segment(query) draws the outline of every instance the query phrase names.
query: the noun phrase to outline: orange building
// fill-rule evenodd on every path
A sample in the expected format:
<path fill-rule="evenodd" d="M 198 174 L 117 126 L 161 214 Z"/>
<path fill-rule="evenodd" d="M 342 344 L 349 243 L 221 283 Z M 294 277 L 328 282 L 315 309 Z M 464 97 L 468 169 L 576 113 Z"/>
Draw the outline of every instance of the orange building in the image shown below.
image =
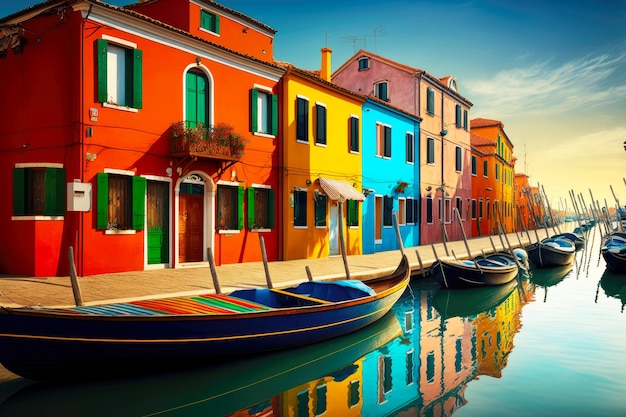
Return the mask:
<path fill-rule="evenodd" d="M 476 157 L 476 166 L 472 157 L 473 180 L 472 187 L 472 201 L 476 200 L 477 213 L 476 219 L 473 223 L 473 231 L 480 231 L 481 235 L 497 233 L 500 223 L 504 226 L 506 232 L 513 231 L 515 206 L 513 188 L 514 168 L 513 145 L 504 131 L 504 124 L 497 120 L 479 118 L 470 120 L 472 154 Z"/>
<path fill-rule="evenodd" d="M 118 8 L 95 0 L 47 1 L 1 19 L 0 79 L 6 80 L 0 99 L 0 176 L 4 190 L 11 190 L 0 206 L 0 228 L 9 239 L 0 240 L 0 273 L 41 276 L 69 274 L 68 248 L 73 247 L 79 275 L 207 264 L 209 248 L 218 264 L 262 260 L 258 235 L 263 234 L 269 260 L 278 258 L 278 214 L 273 209 L 278 187 L 279 102 L 276 90 L 284 69 L 273 64 L 273 29 L 253 19 L 211 1 L 155 0 Z"/>

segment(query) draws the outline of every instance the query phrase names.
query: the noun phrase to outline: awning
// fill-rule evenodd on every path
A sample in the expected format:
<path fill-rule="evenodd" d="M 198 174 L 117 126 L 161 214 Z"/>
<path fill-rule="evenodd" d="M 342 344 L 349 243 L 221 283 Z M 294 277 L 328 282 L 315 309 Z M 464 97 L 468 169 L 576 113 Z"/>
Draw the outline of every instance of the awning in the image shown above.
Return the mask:
<path fill-rule="evenodd" d="M 364 201 L 365 197 L 360 193 L 347 181 L 335 180 L 319 177 L 319 183 L 321 187 L 330 199 L 335 200 L 351 200 Z"/>

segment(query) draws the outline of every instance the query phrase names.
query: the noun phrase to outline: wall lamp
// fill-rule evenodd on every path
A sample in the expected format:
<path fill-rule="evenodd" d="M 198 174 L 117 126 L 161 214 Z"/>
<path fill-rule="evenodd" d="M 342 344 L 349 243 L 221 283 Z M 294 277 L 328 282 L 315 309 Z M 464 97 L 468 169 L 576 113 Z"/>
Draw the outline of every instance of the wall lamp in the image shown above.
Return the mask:
<path fill-rule="evenodd" d="M 312 181 L 309 179 L 306 180 L 306 185 L 309 186 L 312 184 Z"/>

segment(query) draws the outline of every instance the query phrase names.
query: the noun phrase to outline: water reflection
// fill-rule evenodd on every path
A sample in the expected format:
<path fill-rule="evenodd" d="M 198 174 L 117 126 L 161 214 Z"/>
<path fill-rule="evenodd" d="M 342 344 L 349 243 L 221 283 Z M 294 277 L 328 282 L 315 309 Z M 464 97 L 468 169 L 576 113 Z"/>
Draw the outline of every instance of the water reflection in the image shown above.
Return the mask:
<path fill-rule="evenodd" d="M 589 254 L 585 249 L 578 254 L 576 263 L 566 268 L 545 268 L 500 287 L 460 290 L 444 290 L 433 279 L 414 280 L 411 287 L 383 320 L 356 333 L 320 344 L 222 364 L 214 367 L 155 374 L 136 378 L 72 384 L 32 384 L 20 390 L 0 404 L 0 415 L 119 415 L 181 415 L 294 417 L 315 416 L 436 416 L 467 415 L 466 410 L 481 415 L 504 411 L 500 405 L 491 409 L 481 408 L 486 399 L 468 401 L 466 397 L 483 380 L 497 379 L 507 391 L 517 390 L 519 399 L 509 399 L 529 415 L 542 413 L 562 399 L 567 392 L 560 392 L 541 400 L 536 394 L 540 385 L 529 382 L 546 376 L 545 366 L 564 367 L 555 362 L 561 355 L 566 363 L 588 363 L 597 352 L 590 349 L 581 360 L 570 352 L 563 352 L 559 335 L 549 340 L 538 329 L 551 323 L 565 324 L 563 317 L 576 324 L 563 330 L 565 345 L 572 346 L 571 338 L 585 321 L 562 312 L 569 306 L 581 310 L 578 298 L 593 300 L 595 290 L 596 311 L 603 298 L 620 299 L 623 312 L 626 295 L 626 276 L 607 272 L 592 272 L 597 254 Z M 554 353 L 549 363 L 525 380 L 519 371 L 515 381 L 504 381 L 503 371 L 511 369 L 510 358 L 525 356 L 523 367 L 533 369 L 534 362 L 542 363 L 536 343 Z M 514 354 L 514 340 L 522 330 L 522 311 L 532 327 L 524 331 L 532 346 Z M 602 344 L 618 346 L 612 353 L 623 359 L 623 338 L 612 340 L 605 336 Z M 583 286 L 591 284 L 591 289 L 581 295 L 580 288 L 566 296 L 562 289 L 570 284 Z M 606 373 L 619 372 L 618 362 L 607 359 L 603 377 L 613 378 Z M 491 385 L 485 398 L 504 398 L 503 394 L 495 394 Z M 606 398 L 619 397 L 603 382 Z M 593 376 L 588 375 L 580 383 L 592 386 Z M 609 404 L 606 409 L 622 411 L 626 408 Z M 624 383 L 616 382 L 614 390 L 619 393 Z M 581 388 L 576 386 L 568 392 L 580 392 Z M 533 395 L 532 407 L 526 400 Z M 589 341 L 595 339 L 588 329 Z M 599 327 L 594 322 L 589 329 Z"/>

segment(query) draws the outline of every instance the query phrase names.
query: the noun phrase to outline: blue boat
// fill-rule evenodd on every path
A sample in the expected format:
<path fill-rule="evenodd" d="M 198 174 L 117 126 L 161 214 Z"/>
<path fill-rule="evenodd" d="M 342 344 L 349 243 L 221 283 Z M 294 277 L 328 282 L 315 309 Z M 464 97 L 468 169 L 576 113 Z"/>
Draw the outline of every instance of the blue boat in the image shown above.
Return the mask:
<path fill-rule="evenodd" d="M 373 323 L 385 315 L 402 295 L 411 280 L 408 259 L 404 254 L 398 268 L 389 275 L 366 281 L 348 280 L 307 282 L 285 289 L 252 289 L 240 290 L 227 294 L 207 294 L 122 302 L 66 308 L 26 307 L 14 308 L 0 307 L 0 363 L 13 373 L 33 379 L 79 378 L 86 373 L 91 375 L 119 370 L 150 368 L 185 362 L 195 363 L 216 361 L 221 357 L 252 354 L 318 342 L 347 334 Z"/>
<path fill-rule="evenodd" d="M 615 272 L 626 272 L 626 233 L 622 232 L 612 232 L 604 239 L 601 248 L 602 255 L 609 269 Z"/>

